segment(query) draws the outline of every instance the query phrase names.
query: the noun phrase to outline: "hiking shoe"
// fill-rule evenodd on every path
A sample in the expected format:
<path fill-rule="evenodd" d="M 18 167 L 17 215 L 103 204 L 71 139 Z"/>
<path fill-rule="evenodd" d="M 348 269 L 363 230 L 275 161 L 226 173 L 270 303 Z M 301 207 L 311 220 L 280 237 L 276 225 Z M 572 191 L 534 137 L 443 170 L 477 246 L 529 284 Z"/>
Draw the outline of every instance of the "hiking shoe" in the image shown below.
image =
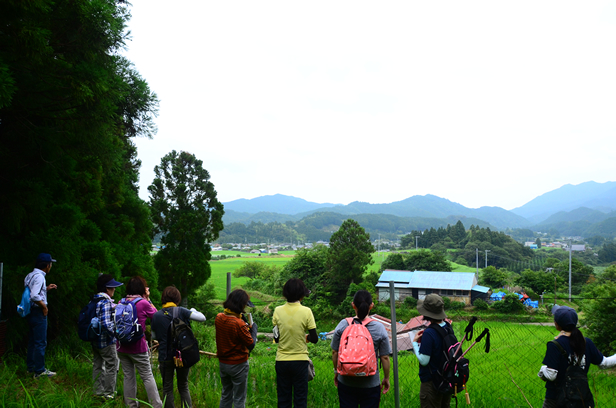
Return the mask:
<path fill-rule="evenodd" d="M 52 377 L 56 375 L 56 372 L 53 372 L 47 369 L 44 370 L 46 371 L 36 374 L 34 374 L 34 378 L 47 377 Z"/>

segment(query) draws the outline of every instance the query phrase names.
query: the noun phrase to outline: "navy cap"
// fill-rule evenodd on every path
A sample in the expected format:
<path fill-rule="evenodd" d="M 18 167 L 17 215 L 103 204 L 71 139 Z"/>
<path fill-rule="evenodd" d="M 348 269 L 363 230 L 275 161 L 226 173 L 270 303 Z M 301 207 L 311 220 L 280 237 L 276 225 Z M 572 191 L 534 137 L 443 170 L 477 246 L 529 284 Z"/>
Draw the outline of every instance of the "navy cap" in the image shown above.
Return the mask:
<path fill-rule="evenodd" d="M 44 253 L 39 253 L 37 257 L 37 262 L 56 262 L 56 260 L 52 258 L 50 254 Z"/>
<path fill-rule="evenodd" d="M 106 282 L 105 286 L 108 288 L 115 288 L 123 285 L 123 283 L 118 282 L 113 279 L 109 280 L 111 281 Z"/>
<path fill-rule="evenodd" d="M 578 320 L 577 314 L 574 309 L 566 306 L 562 306 L 554 305 L 551 311 L 554 317 L 554 321 L 565 331 L 572 331 L 576 327 Z"/>

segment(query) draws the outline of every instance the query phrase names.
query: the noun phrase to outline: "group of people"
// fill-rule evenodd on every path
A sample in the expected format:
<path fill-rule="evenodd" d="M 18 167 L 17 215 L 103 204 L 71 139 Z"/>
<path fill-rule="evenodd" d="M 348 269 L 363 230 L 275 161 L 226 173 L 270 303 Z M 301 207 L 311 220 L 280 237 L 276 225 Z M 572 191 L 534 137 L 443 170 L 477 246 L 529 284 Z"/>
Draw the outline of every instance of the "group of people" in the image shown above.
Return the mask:
<path fill-rule="evenodd" d="M 374 304 L 369 291 L 359 290 L 351 301 L 356 316 L 340 321 L 335 330 L 331 344 L 334 369 L 334 384 L 337 388 L 341 408 L 379 407 L 381 395 L 389 391 L 390 357 L 392 353 L 388 335 L 383 324 L 367 317 Z M 137 407 L 136 392 L 136 371 L 142 379 L 151 405 L 160 408 L 162 404 L 152 372 L 148 345 L 144 336 L 129 344 L 117 343 L 113 315 L 116 305 L 113 299 L 116 288 L 123 285 L 105 273 L 97 279 L 96 314 L 100 323 L 100 335 L 92 344 L 94 393 L 107 398 L 115 397 L 118 363 L 122 364 L 124 379 L 124 401 L 130 407 Z M 310 365 L 307 342 L 317 343 L 316 323 L 312 311 L 300 303 L 310 292 L 301 279 L 291 278 L 285 284 L 283 290 L 286 303 L 276 308 L 273 315 L 274 337 L 277 344 L 276 363 L 278 408 L 306 408 Z M 249 368 L 249 355 L 256 343 L 258 326 L 244 311 L 247 306 L 254 307 L 246 291 L 238 289 L 231 292 L 223 304 L 224 310 L 215 318 L 217 353 L 222 390 L 219 408 L 243 408 L 246 402 Z M 605 358 L 590 339 L 584 337 L 577 327 L 578 314 L 571 307 L 553 306 L 555 328 L 561 333 L 549 344 L 538 376 L 546 382 L 546 394 L 543 408 L 565 407 L 570 368 L 577 367 L 586 374 L 591 363 L 606 369 L 616 365 L 616 354 Z M 188 384 L 189 368 L 178 367 L 167 353 L 168 331 L 174 315 L 184 320 L 205 321 L 205 315 L 179 306 L 182 296 L 176 287 L 166 287 L 162 294 L 162 308 L 159 312 L 150 301 L 148 284 L 142 277 L 132 277 L 126 285 L 126 297 L 121 301 L 135 301 L 138 324 L 145 328 L 146 319 L 150 318 L 153 338 L 158 341 L 159 366 L 163 382 L 165 408 L 174 407 L 173 380 L 176 375 L 182 407 L 192 407 Z M 413 349 L 419 362 L 420 404 L 422 408 L 444 408 L 450 406 L 451 394 L 440 393 L 433 384 L 434 375 L 442 364 L 442 332 L 454 333 L 447 319 L 442 298 L 433 293 L 418 301 L 417 310 L 429 324 L 427 328 L 418 332 L 413 339 Z M 26 368 L 36 377 L 56 375 L 45 366 L 47 318 L 47 291 L 58 287 L 46 284 L 46 277 L 55 261 L 49 254 L 39 254 L 34 271 L 26 276 L 24 284 L 30 288 L 32 306 L 28 321 L 30 327 Z M 340 371 L 339 352 L 344 333 L 351 324 L 361 324 L 368 330 L 376 358 L 380 361 L 383 374 L 381 381 L 378 366 L 370 375 L 356 376 L 343 375 Z M 582 397 L 587 408 L 595 405 L 589 389 Z"/>

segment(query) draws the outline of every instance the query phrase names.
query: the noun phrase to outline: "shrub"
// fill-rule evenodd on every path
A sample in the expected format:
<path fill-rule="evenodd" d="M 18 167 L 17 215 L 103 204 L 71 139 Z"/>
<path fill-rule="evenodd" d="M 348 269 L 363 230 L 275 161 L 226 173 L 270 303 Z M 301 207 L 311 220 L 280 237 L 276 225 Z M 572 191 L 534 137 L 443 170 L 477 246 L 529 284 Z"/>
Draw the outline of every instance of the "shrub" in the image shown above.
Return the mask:
<path fill-rule="evenodd" d="M 483 311 L 488 310 L 489 306 L 487 302 L 480 298 L 479 298 L 475 300 L 473 304 L 477 310 L 481 310 Z"/>
<path fill-rule="evenodd" d="M 416 308 L 417 306 L 417 299 L 411 296 L 409 296 L 405 298 L 404 303 L 407 306 L 411 308 Z"/>
<path fill-rule="evenodd" d="M 444 304 L 444 309 L 446 310 L 450 309 L 451 305 L 451 301 L 452 302 L 450 298 L 446 296 L 442 296 L 442 297 Z"/>
<path fill-rule="evenodd" d="M 521 303 L 518 296 L 514 294 L 508 294 L 500 301 L 495 302 L 492 306 L 493 309 L 501 313 L 518 313 L 525 310 L 525 306 Z"/>
<path fill-rule="evenodd" d="M 467 305 L 463 302 L 455 301 L 451 301 L 450 303 L 449 310 L 458 310 L 465 309 L 463 308 Z"/>
<path fill-rule="evenodd" d="M 467 261 L 464 257 L 460 256 L 459 257 L 455 259 L 455 263 L 460 264 L 458 265 L 468 266 L 468 262 Z"/>

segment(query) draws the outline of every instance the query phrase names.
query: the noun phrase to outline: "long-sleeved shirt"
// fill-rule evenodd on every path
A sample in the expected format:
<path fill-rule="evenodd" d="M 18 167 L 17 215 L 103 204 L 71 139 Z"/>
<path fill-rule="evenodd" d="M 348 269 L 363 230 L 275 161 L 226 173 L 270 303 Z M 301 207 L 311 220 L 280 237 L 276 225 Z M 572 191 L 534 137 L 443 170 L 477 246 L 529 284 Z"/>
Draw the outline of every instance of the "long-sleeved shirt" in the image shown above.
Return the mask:
<path fill-rule="evenodd" d="M 235 315 L 231 315 L 226 313 L 219 313 L 215 318 L 216 335 L 217 355 L 221 363 L 234 365 L 242 363 L 248 360 L 249 351 L 254 347 L 256 336 L 256 325 L 253 325 L 252 333 L 247 323 Z"/>
<path fill-rule="evenodd" d="M 31 294 L 30 295 L 31 302 L 35 302 L 42 301 L 47 305 L 47 293 L 46 276 L 45 272 L 39 269 L 35 268 L 32 272 L 28 274 L 24 280 L 24 287 L 29 286 Z"/>
<path fill-rule="evenodd" d="M 107 346 L 116 344 L 115 331 L 115 325 L 113 315 L 115 305 L 107 293 L 101 293 L 96 294 L 93 300 L 97 301 L 96 311 L 96 315 L 99 320 L 101 335 L 96 340 L 92 342 L 94 346 L 100 349 L 107 347 Z"/>

